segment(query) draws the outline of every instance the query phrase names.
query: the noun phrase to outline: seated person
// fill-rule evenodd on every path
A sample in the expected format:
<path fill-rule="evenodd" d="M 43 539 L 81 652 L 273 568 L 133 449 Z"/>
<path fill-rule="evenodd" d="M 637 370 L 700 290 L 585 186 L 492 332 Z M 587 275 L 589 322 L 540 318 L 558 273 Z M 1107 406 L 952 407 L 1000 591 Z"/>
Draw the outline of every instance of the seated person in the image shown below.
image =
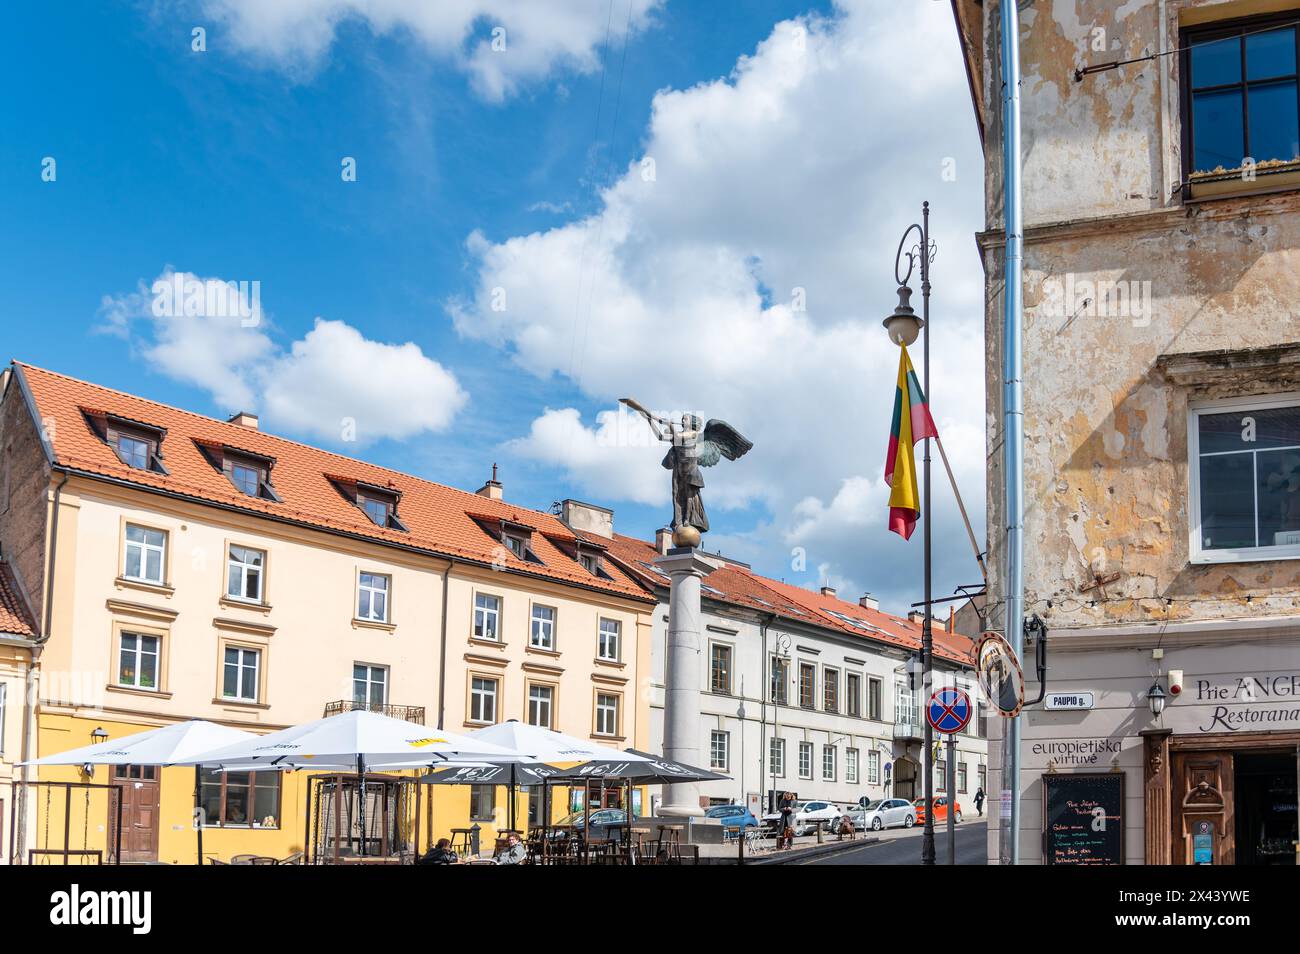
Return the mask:
<path fill-rule="evenodd" d="M 418 860 L 417 864 L 424 865 L 446 865 L 458 863 L 458 856 L 451 849 L 450 839 L 442 838 Z"/>
<path fill-rule="evenodd" d="M 499 865 L 513 865 L 523 863 L 527 857 L 527 852 L 517 833 L 511 832 L 508 836 L 506 849 L 496 856 L 494 862 Z"/>

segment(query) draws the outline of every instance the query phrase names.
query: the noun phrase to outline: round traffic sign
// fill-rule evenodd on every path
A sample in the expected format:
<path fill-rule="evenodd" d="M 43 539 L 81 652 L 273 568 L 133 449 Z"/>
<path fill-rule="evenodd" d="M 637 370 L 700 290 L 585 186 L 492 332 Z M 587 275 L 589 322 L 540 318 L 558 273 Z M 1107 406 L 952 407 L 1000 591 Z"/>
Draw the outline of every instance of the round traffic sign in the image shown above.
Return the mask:
<path fill-rule="evenodd" d="M 961 731 L 969 723 L 972 713 L 972 704 L 969 694 L 960 688 L 948 687 L 937 690 L 931 695 L 927 709 L 927 719 L 934 730 L 941 733 L 955 733 Z"/>

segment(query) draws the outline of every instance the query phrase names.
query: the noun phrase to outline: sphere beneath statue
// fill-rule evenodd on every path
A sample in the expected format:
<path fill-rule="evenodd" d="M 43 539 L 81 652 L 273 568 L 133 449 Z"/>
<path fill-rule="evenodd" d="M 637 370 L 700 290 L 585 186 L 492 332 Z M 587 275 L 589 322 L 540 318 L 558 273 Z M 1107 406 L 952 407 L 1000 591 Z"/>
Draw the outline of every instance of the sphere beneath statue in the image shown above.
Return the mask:
<path fill-rule="evenodd" d="M 691 548 L 698 547 L 701 541 L 701 535 L 699 531 L 696 527 L 689 525 L 681 525 L 673 530 L 672 540 L 675 547 L 684 548 Z"/>

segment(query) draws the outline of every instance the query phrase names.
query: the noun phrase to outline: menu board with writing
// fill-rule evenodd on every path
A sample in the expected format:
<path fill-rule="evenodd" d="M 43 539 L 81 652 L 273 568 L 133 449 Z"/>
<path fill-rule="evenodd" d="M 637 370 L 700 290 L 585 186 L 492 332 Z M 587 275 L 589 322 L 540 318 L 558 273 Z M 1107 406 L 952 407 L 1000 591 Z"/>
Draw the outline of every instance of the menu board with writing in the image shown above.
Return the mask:
<path fill-rule="evenodd" d="M 1043 775 L 1044 821 L 1043 846 L 1045 863 L 1073 865 L 1120 865 L 1124 863 L 1124 818 L 1125 774 L 1121 772 Z"/>

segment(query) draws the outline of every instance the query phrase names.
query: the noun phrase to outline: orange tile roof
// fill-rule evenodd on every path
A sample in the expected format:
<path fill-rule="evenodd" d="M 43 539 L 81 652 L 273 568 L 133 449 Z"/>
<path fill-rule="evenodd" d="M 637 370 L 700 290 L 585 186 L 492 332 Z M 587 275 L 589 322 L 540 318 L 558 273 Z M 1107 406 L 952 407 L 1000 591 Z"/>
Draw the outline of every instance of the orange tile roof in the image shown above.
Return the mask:
<path fill-rule="evenodd" d="M 706 576 L 703 583 L 719 592 L 709 595 L 735 605 L 762 612 L 771 612 L 797 622 L 826 627 L 859 638 L 880 642 L 915 651 L 920 649 L 921 627 L 909 620 L 758 575 L 740 565 L 728 563 Z M 652 544 L 632 537 L 616 535 L 609 545 L 609 552 L 631 571 L 638 574 L 647 585 L 665 585 L 668 580 L 651 569 L 658 552 Z M 967 637 L 942 631 L 936 627 L 933 631 L 936 657 L 967 666 L 972 665 L 971 652 L 974 644 Z"/>
<path fill-rule="evenodd" d="M 0 561 L 0 633 L 27 638 L 34 638 L 37 634 L 34 618 L 21 594 L 8 562 Z"/>
<path fill-rule="evenodd" d="M 606 567 L 613 579 L 595 578 L 552 540 L 574 540 L 574 535 L 556 516 L 464 491 L 260 431 L 179 409 L 14 361 L 15 372 L 27 383 L 41 419 L 54 422 L 48 430 L 57 466 L 94 477 L 110 479 L 286 521 L 481 564 L 496 564 L 510 571 L 645 601 L 653 600 L 636 578 L 615 567 Z M 82 411 L 91 408 L 167 431 L 160 450 L 167 474 L 131 468 L 93 430 Z M 274 460 L 269 478 L 280 502 L 247 496 L 235 488 L 198 448 L 216 443 Z M 334 481 L 340 479 L 396 490 L 402 495 L 396 512 L 407 531 L 378 527 L 340 491 Z M 537 530 L 529 543 L 540 564 L 517 558 L 477 521 L 502 519 Z"/>

